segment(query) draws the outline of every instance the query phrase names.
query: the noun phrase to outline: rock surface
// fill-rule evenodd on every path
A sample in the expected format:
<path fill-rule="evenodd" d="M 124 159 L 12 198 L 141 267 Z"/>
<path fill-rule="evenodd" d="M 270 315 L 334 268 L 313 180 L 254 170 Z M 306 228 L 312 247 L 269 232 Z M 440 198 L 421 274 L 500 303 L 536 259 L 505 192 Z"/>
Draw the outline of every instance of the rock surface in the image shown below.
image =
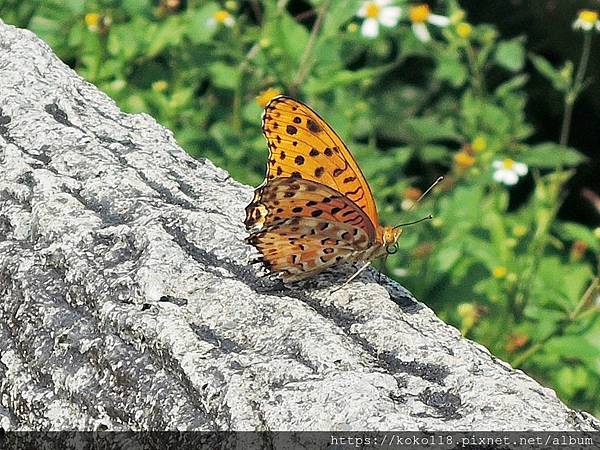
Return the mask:
<path fill-rule="evenodd" d="M 247 262 L 256 252 L 244 243 L 244 207 L 251 198 L 251 189 L 233 180 L 209 161 L 192 160 L 175 142 L 171 133 L 146 115 L 125 115 L 111 100 L 68 68 L 32 33 L 0 24 L 0 427 L 5 430 L 128 429 L 233 430 L 513 430 L 537 429 L 600 430 L 600 423 L 591 416 L 565 408 L 552 391 L 500 361 L 444 323 L 402 287 L 386 279 L 380 284 L 372 273 L 366 273 L 350 285 L 330 295 L 330 287 L 344 280 L 352 269 L 340 270 L 290 288 L 266 277 Z"/>

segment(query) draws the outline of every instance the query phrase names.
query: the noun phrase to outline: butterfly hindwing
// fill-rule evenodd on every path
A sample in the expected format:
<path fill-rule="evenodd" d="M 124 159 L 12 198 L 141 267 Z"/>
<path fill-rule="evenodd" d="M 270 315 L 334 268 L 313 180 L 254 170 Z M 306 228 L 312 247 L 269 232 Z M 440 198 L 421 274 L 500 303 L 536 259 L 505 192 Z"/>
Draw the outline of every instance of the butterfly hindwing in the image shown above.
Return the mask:
<path fill-rule="evenodd" d="M 263 117 L 263 132 L 267 140 L 270 154 L 266 179 L 266 184 L 279 177 L 296 177 L 320 183 L 338 192 L 353 202 L 364 212 L 371 222 L 373 228 L 377 229 L 379 225 L 375 201 L 368 184 L 358 165 L 342 140 L 328 124 L 314 111 L 306 105 L 294 99 L 284 96 L 278 96 L 271 100 L 265 109 Z"/>
<path fill-rule="evenodd" d="M 330 222 L 308 217 L 292 217 L 272 224 L 264 229 L 251 235 L 247 241 L 256 247 L 262 255 L 259 260 L 264 263 L 271 272 L 281 273 L 285 281 L 297 281 L 311 276 L 328 268 L 344 262 L 353 260 L 353 255 L 369 247 L 369 238 L 363 230 L 348 224 L 336 223 L 334 227 Z"/>

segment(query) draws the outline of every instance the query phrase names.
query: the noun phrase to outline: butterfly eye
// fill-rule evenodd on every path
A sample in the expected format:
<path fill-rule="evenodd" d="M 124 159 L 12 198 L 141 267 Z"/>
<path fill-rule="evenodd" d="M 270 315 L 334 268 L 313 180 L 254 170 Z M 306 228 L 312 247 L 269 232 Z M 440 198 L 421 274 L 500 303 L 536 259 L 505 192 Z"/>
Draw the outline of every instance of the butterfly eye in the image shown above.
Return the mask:
<path fill-rule="evenodd" d="M 396 243 L 386 246 L 386 250 L 387 254 L 391 255 L 397 253 L 398 249 L 398 247 Z"/>

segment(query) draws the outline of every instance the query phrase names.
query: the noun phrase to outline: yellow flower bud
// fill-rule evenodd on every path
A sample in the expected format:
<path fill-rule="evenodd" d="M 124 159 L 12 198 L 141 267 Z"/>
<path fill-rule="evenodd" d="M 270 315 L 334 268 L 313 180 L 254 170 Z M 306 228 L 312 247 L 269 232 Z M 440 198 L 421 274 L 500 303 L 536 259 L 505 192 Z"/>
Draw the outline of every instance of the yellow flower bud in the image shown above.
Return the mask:
<path fill-rule="evenodd" d="M 484 151 L 487 147 L 487 141 L 485 137 L 483 136 L 478 136 L 472 141 L 471 146 L 473 150 L 473 151 L 478 153 Z"/>
<path fill-rule="evenodd" d="M 97 13 L 89 13 L 84 16 L 84 21 L 90 31 L 95 32 L 99 30 L 99 26 L 102 19 L 101 15 Z"/>
<path fill-rule="evenodd" d="M 464 39 L 468 39 L 470 36 L 472 32 L 472 27 L 469 23 L 465 22 L 460 22 L 456 27 L 456 31 L 458 35 L 459 36 Z"/>
<path fill-rule="evenodd" d="M 158 80 L 152 83 L 152 90 L 159 93 L 165 91 L 168 87 L 168 83 L 164 80 Z"/>
<path fill-rule="evenodd" d="M 256 98 L 256 103 L 262 108 L 263 108 L 268 104 L 271 99 L 281 94 L 281 90 L 271 87 L 261 92 Z"/>
<path fill-rule="evenodd" d="M 500 279 L 505 278 L 508 272 L 507 268 L 504 266 L 495 266 L 492 272 L 494 278 Z"/>
<path fill-rule="evenodd" d="M 346 29 L 348 33 L 354 33 L 358 31 L 359 29 L 358 23 L 352 22 L 349 24 L 348 25 Z"/>
<path fill-rule="evenodd" d="M 513 227 L 512 232 L 516 237 L 523 237 L 527 232 L 527 227 L 523 225 L 517 225 Z"/>
<path fill-rule="evenodd" d="M 476 161 L 474 157 L 463 151 L 460 151 L 454 155 L 454 161 L 456 165 L 459 169 L 466 169 L 474 165 Z"/>

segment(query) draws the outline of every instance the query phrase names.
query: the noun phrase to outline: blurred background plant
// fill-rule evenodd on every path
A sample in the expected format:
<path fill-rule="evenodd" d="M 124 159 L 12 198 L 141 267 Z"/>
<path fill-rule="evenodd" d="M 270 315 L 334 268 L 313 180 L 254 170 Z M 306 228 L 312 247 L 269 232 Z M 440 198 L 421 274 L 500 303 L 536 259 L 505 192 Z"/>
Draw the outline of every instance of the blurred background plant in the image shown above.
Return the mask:
<path fill-rule="evenodd" d="M 433 221 L 407 229 L 399 243 L 401 251 L 385 260 L 382 268 L 428 303 L 444 319 L 500 357 L 556 390 L 564 402 L 600 416 L 600 301 L 598 271 L 600 247 L 598 116 L 576 115 L 582 92 L 589 92 L 588 63 L 600 22 L 594 9 L 578 11 L 576 6 L 593 7 L 595 2 L 571 2 L 567 9 L 547 10 L 554 2 L 503 2 L 489 2 L 443 0 L 422 4 L 399 0 L 299 1 L 101 0 L 4 0 L 0 5 L 2 20 L 35 31 L 67 63 L 131 112 L 145 111 L 174 132 L 179 143 L 192 155 L 211 159 L 239 180 L 256 186 L 263 178 L 267 149 L 259 127 L 262 108 L 277 92 L 301 98 L 322 114 L 348 143 L 371 183 L 384 223 L 396 224 L 433 212 Z M 564 53 L 544 49 L 541 29 L 565 36 Z M 408 211 L 424 189 L 441 174 L 447 178 L 418 208 Z M 539 9 L 545 10 L 555 20 L 540 26 Z M 588 155 L 568 146 L 574 139 Z M 537 44 L 528 44 L 526 32 L 534 33 Z"/>

